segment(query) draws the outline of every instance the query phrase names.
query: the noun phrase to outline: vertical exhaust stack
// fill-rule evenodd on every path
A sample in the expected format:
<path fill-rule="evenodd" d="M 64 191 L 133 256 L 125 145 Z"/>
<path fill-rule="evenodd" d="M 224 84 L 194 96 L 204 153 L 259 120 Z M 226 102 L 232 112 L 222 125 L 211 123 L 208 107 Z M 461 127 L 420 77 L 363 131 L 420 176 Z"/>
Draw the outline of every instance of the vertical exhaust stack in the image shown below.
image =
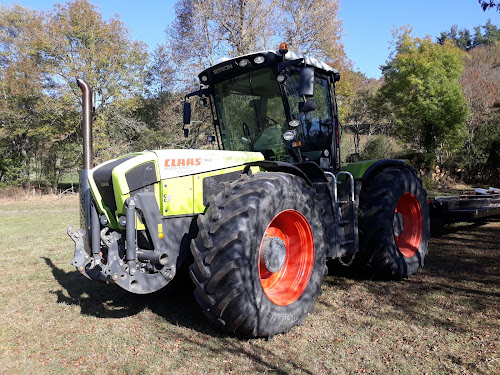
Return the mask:
<path fill-rule="evenodd" d="M 91 235 L 91 197 L 88 179 L 89 170 L 93 167 L 92 127 L 92 114 L 93 110 L 92 97 L 92 91 L 88 83 L 84 80 L 80 78 L 77 78 L 77 83 L 82 92 L 82 124 L 83 146 L 83 166 L 80 172 L 80 225 L 85 231 L 85 237 L 84 239 L 85 249 L 89 255 L 91 252 L 91 246 L 90 241 Z"/>

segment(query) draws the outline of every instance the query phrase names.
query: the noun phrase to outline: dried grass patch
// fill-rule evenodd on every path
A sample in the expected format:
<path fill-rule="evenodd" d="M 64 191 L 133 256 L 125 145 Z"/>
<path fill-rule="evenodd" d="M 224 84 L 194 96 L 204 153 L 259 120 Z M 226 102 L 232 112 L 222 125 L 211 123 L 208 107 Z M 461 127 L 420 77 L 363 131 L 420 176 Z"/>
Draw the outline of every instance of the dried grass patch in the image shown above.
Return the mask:
<path fill-rule="evenodd" d="M 500 319 L 500 220 L 484 224 L 458 224 L 445 230 L 441 236 L 431 240 L 426 266 L 419 274 L 401 282 L 381 282 L 357 279 L 344 275 L 341 268 L 324 278 L 323 291 L 315 306 L 315 312 L 306 318 L 303 325 L 270 340 L 247 340 L 220 332 L 209 324 L 194 300 L 190 285 L 175 285 L 149 297 L 131 295 L 117 287 L 88 281 L 69 264 L 74 247 L 66 233 L 67 226 L 79 223 L 77 197 L 62 199 L 1 203 L 0 249 L 4 260 L 0 265 L 0 374 L 23 374 L 156 374 L 160 373 L 199 374 L 351 374 L 364 373 L 387 374 L 500 374 L 500 349 L 499 345 Z"/>

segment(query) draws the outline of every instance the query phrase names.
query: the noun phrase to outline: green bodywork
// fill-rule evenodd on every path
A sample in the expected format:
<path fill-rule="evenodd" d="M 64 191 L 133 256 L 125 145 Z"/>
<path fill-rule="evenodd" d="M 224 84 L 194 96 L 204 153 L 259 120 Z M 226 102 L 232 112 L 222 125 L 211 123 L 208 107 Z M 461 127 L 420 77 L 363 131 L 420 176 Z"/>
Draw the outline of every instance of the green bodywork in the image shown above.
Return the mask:
<path fill-rule="evenodd" d="M 356 181 L 362 178 L 367 170 L 374 164 L 382 160 L 368 160 L 366 161 L 361 161 L 349 164 L 346 165 L 341 168 L 342 171 L 346 171 L 351 173 Z M 400 161 L 409 164 L 409 160 L 398 160 Z M 343 180 L 344 176 L 339 176 L 339 180 Z"/>
<path fill-rule="evenodd" d="M 363 175 L 369 167 L 378 161 L 379 160 L 370 160 L 366 161 L 361 161 L 349 164 L 343 166 L 341 170 L 344 171 L 350 172 L 353 176 L 355 180 L 362 178 Z"/>
<path fill-rule="evenodd" d="M 155 152 L 146 151 L 139 153 L 128 154 L 116 159 L 100 164 L 89 172 L 89 184 L 99 216 L 104 215 L 109 222 L 108 227 L 112 229 L 126 229 L 118 224 L 120 216 L 126 215 L 125 201 L 133 194 L 127 182 L 126 175 L 131 170 L 153 163 L 156 177 L 140 190 L 154 191 L 160 214 L 164 217 L 173 217 L 198 214 L 204 212 L 206 208 L 203 202 L 203 180 L 208 177 L 242 171 L 245 162 L 260 160 L 264 159 L 262 155 L 257 153 L 242 153 L 242 160 L 229 157 L 224 161 L 227 167 L 195 173 L 161 179 L 160 165 L 164 163 Z M 125 160 L 112 169 L 111 178 L 116 209 L 113 213 L 109 207 L 110 203 L 106 205 L 104 197 L 97 185 L 94 173 L 97 169 L 121 160 Z M 136 229 L 141 230 L 145 229 L 144 225 L 137 219 Z M 259 171 L 259 167 L 252 167 L 251 172 L 255 173 Z"/>

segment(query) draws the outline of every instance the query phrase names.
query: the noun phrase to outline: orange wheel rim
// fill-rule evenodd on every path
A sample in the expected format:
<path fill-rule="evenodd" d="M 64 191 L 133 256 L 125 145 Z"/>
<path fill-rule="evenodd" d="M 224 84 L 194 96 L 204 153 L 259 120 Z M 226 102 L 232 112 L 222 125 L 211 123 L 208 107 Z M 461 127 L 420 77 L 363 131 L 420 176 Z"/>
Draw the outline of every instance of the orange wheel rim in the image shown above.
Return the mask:
<path fill-rule="evenodd" d="M 416 254 L 422 241 L 423 231 L 423 224 L 421 207 L 416 197 L 410 193 L 406 193 L 402 195 L 397 204 L 394 215 L 394 222 L 393 226 L 395 242 L 402 255 L 406 257 L 411 257 Z"/>
<path fill-rule="evenodd" d="M 307 286 L 314 267 L 314 260 L 315 254 L 313 233 L 307 220 L 300 212 L 293 210 L 285 210 L 276 215 L 269 224 L 261 241 L 259 252 L 259 275 L 261 284 L 264 292 L 269 299 L 276 305 L 285 306 L 295 302 L 302 294 Z M 274 272 L 270 271 L 266 265 L 265 259 L 265 250 L 263 244 L 271 238 L 277 241 L 286 248 L 286 255 L 280 254 L 285 259 L 280 262 L 280 269 Z"/>

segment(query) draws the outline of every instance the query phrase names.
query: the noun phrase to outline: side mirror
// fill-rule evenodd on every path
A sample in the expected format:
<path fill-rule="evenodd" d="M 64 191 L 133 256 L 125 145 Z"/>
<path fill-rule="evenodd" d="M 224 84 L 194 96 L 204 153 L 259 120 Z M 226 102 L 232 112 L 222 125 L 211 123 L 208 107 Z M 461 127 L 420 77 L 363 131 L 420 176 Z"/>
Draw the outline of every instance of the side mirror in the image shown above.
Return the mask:
<path fill-rule="evenodd" d="M 299 95 L 302 96 L 313 96 L 314 94 L 314 72 L 315 72 L 314 68 L 310 67 L 303 67 L 300 71 L 299 91 Z"/>
<path fill-rule="evenodd" d="M 191 103 L 186 101 L 184 102 L 183 113 L 183 123 L 186 125 L 190 124 L 191 120 Z M 188 130 L 184 128 L 182 128 L 185 130 Z"/>
<path fill-rule="evenodd" d="M 316 106 L 315 99 L 311 98 L 310 99 L 304 102 L 299 102 L 299 112 L 304 113 L 306 113 L 312 111 L 316 109 Z"/>

